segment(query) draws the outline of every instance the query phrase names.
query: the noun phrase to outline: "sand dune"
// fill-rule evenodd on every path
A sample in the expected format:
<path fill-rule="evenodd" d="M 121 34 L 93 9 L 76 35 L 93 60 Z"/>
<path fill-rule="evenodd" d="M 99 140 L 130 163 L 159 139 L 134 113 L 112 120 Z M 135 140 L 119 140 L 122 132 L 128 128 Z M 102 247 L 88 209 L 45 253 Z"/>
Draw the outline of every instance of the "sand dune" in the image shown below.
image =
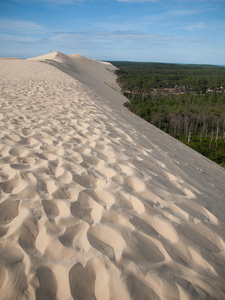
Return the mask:
<path fill-rule="evenodd" d="M 116 81 L 116 77 L 114 73 L 116 67 L 109 63 L 87 58 L 79 54 L 70 55 L 66 55 L 60 52 L 54 52 L 45 55 L 29 59 L 29 60 L 38 61 L 44 62 L 56 67 L 79 81 L 85 85 L 92 89 L 91 95 L 98 97 L 99 95 L 104 98 L 105 101 L 109 100 L 111 105 L 115 104 L 123 104 L 127 99 L 121 94 L 119 86 Z"/>
<path fill-rule="evenodd" d="M 95 300 L 126 300 L 213 299 L 220 300 L 225 299 L 225 196 L 225 170 L 128 111 L 120 104 L 125 100 L 119 93 L 113 73 L 114 66 L 77 55 L 70 56 L 57 52 L 30 60 L 0 59 L 0 189 L 0 299 L 9 300 L 22 299 Z"/>

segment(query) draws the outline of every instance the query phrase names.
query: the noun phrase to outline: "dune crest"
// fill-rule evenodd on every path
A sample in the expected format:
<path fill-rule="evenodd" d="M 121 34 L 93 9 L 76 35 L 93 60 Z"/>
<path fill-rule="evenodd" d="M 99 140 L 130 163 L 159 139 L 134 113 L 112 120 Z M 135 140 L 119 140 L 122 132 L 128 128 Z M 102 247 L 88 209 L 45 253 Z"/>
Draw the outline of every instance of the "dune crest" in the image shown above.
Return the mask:
<path fill-rule="evenodd" d="M 29 58 L 28 60 L 38 61 L 47 63 L 56 67 L 79 81 L 91 89 L 90 93 L 97 98 L 100 96 L 109 101 L 111 105 L 118 104 L 122 104 L 127 100 L 120 92 L 120 88 L 116 81 L 116 77 L 114 72 L 117 68 L 111 64 L 107 62 L 103 62 L 95 59 L 86 58 L 80 54 L 67 55 L 58 51 L 56 51 L 45 55 L 33 58 Z"/>
<path fill-rule="evenodd" d="M 126 300 L 213 299 L 218 300 L 225 299 L 225 233 L 224 229 L 225 201 L 225 170 L 133 114 L 121 105 L 124 98 L 119 93 L 112 65 L 77 55 L 70 56 L 56 52 L 28 60 L 0 59 L 0 198 L 0 298 L 10 300 L 18 299 L 103 300 Z"/>

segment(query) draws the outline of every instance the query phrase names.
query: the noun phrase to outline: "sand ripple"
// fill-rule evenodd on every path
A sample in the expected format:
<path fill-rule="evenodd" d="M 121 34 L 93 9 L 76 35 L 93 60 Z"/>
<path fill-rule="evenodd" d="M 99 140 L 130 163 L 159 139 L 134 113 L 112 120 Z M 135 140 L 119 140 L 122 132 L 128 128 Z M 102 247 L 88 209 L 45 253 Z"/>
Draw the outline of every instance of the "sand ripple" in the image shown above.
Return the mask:
<path fill-rule="evenodd" d="M 9 300 L 20 299 L 110 300 L 143 299 L 159 300 L 172 299 L 225 299 L 224 280 L 225 276 L 224 189 L 224 171 L 145 122 L 132 115 L 124 108 L 112 104 L 113 108 L 91 90 L 70 76 L 49 65 L 33 61 L 13 60 L 0 60 L 1 83 L 0 98 L 0 142 L 0 298 Z M 57 62 L 65 65 L 66 56 L 59 56 Z M 205 169 L 204 174 L 197 169 Z"/>

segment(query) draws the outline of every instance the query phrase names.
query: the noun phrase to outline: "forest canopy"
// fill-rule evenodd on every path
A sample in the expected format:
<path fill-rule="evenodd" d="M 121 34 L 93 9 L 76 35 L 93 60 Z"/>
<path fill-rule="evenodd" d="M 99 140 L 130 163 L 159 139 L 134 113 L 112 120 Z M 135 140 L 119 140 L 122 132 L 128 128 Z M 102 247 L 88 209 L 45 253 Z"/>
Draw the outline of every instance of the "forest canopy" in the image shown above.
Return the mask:
<path fill-rule="evenodd" d="M 225 89 L 225 67 L 206 65 L 190 65 L 178 64 L 156 63 L 121 62 L 111 62 L 119 69 L 115 72 L 119 77 L 119 82 L 123 90 L 142 91 L 150 91 L 159 88 L 174 88 L 177 86 L 184 86 L 191 91 L 204 93 L 208 90 L 221 89 Z"/>
<path fill-rule="evenodd" d="M 123 104 L 133 112 L 164 131 L 173 136 L 220 165 L 225 167 L 225 67 L 206 65 L 187 65 L 173 64 L 151 63 L 117 62 L 112 62 L 115 66 L 119 68 L 116 72 L 118 76 L 118 81 L 124 94 L 130 101 Z"/>

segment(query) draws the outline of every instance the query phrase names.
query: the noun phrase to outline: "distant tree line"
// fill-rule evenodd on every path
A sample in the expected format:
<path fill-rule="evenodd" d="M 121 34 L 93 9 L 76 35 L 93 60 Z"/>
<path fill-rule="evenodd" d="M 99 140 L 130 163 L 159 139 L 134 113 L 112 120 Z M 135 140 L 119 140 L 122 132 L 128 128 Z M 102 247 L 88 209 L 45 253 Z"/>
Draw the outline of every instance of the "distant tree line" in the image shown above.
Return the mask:
<path fill-rule="evenodd" d="M 118 81 L 122 88 L 125 96 L 130 100 L 124 104 L 133 112 L 159 128 L 183 142 L 210 159 L 225 167 L 225 92 L 224 95 L 220 87 L 225 85 L 225 68 L 214 66 L 163 64 L 151 63 L 132 63 L 122 62 L 116 63 L 112 62 L 121 69 L 116 72 L 119 76 Z M 166 85 L 172 88 L 178 85 L 188 85 L 189 89 L 184 92 L 172 93 L 162 92 Z M 215 89 L 214 93 L 205 93 L 209 90 Z M 144 78 L 149 78 L 146 84 Z M 154 69 L 157 74 L 152 74 Z M 160 80 L 155 81 L 156 77 Z"/>
<path fill-rule="evenodd" d="M 224 67 L 208 65 L 188 65 L 178 64 L 156 63 L 115 62 L 112 62 L 115 66 L 119 68 L 116 73 L 119 77 L 119 82 L 123 90 L 127 90 L 135 92 L 147 92 L 155 89 L 166 88 L 173 88 L 177 86 L 184 86 L 188 89 L 192 90 L 198 93 L 205 93 L 209 89 L 211 90 L 223 88 L 225 91 L 225 69 Z"/>

